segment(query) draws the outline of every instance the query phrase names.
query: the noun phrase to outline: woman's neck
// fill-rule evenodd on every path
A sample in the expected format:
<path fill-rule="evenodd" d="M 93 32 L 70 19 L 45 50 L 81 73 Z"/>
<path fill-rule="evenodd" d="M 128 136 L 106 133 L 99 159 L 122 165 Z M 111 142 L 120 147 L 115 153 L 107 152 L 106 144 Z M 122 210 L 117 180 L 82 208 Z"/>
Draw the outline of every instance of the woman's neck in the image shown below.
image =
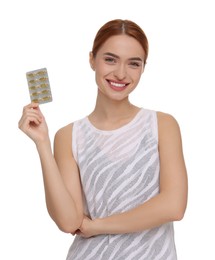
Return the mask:
<path fill-rule="evenodd" d="M 92 121 L 109 122 L 114 122 L 112 123 L 122 120 L 126 120 L 133 117 L 139 110 L 140 108 L 130 103 L 128 97 L 122 100 L 114 100 L 109 98 L 101 93 L 98 92 L 95 108 L 93 112 L 89 115 L 89 117 Z"/>

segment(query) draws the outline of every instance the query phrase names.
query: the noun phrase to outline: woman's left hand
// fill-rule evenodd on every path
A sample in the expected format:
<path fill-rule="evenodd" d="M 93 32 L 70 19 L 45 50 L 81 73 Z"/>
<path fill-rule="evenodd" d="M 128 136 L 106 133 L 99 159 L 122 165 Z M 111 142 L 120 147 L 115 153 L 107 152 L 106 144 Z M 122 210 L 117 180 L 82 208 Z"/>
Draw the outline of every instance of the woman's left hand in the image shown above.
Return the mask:
<path fill-rule="evenodd" d="M 74 233 L 77 235 L 79 235 L 85 238 L 89 238 L 94 236 L 97 235 L 98 235 L 96 231 L 96 223 L 95 221 L 90 219 L 89 217 L 85 216 L 84 217 L 82 224 L 79 229 Z"/>

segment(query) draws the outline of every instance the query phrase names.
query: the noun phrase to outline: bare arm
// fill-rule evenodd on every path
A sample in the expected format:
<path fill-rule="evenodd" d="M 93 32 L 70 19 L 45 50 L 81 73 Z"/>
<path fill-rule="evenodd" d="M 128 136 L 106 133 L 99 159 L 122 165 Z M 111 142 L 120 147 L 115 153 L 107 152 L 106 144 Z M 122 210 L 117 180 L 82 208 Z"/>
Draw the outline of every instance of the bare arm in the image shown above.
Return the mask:
<path fill-rule="evenodd" d="M 100 234 L 121 234 L 141 231 L 155 227 L 168 222 L 180 220 L 182 219 L 186 208 L 187 200 L 187 176 L 185 164 L 183 156 L 180 130 L 176 121 L 172 116 L 158 112 L 159 134 L 159 143 L 160 165 L 160 193 L 143 204 L 127 212 L 114 215 L 104 218 L 92 220 L 86 218 L 84 219 L 79 234 L 87 237 Z"/>
<path fill-rule="evenodd" d="M 82 191 L 79 172 L 77 165 L 72 153 L 72 124 L 71 124 L 61 129 L 56 133 L 54 145 L 54 154 L 59 170 L 61 174 L 63 183 L 65 188 L 66 186 L 66 191 L 71 199 L 68 200 L 68 205 L 66 199 L 61 201 L 66 214 L 62 215 L 65 217 L 64 224 L 68 223 L 68 229 L 65 225 L 66 230 L 71 233 L 74 233 L 80 226 L 82 222 L 83 218 L 83 208 Z M 74 218 L 74 223 L 77 223 L 74 228 L 70 228 L 70 223 Z M 58 215 L 58 212 L 53 211 L 53 216 Z M 61 220 L 62 216 L 59 216 L 59 220 Z M 59 192 L 61 197 L 61 192 Z"/>
<path fill-rule="evenodd" d="M 72 127 L 68 127 L 59 131 L 56 135 L 54 148 L 56 155 L 56 161 L 52 152 L 51 145 L 48 133 L 48 129 L 44 118 L 39 108 L 38 104 L 30 104 L 24 108 L 22 117 L 19 123 L 19 128 L 31 138 L 35 142 L 38 152 L 40 158 L 43 176 L 47 208 L 50 215 L 55 222 L 62 231 L 70 233 L 73 233 L 81 224 L 83 217 L 81 194 L 81 190 L 79 180 L 79 175 L 77 167 L 72 156 L 70 143 L 71 135 L 68 130 L 72 130 Z"/>

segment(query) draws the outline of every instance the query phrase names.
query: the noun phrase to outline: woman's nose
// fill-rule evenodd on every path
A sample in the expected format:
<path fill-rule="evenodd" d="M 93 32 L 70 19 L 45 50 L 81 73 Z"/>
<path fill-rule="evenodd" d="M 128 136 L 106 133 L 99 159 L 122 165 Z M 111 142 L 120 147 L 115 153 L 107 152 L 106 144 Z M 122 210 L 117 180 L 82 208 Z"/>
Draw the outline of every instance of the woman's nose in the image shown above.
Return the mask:
<path fill-rule="evenodd" d="M 126 69 L 124 65 L 122 64 L 120 64 L 116 66 L 114 72 L 114 76 L 119 80 L 123 80 L 126 76 Z"/>

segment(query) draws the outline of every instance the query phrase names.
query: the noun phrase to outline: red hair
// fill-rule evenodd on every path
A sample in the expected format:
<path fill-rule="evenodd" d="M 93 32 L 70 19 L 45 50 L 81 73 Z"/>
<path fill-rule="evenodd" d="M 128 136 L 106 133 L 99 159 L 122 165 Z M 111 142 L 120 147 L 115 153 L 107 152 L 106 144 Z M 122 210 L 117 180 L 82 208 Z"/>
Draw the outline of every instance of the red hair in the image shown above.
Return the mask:
<path fill-rule="evenodd" d="M 134 38 L 140 43 L 145 53 L 145 58 L 144 62 L 146 63 L 146 62 L 148 55 L 148 41 L 146 36 L 144 32 L 137 24 L 132 21 L 128 20 L 115 19 L 108 22 L 101 27 L 97 33 L 94 40 L 92 51 L 94 57 L 95 57 L 98 51 L 107 39 L 113 36 L 124 34 Z"/>

